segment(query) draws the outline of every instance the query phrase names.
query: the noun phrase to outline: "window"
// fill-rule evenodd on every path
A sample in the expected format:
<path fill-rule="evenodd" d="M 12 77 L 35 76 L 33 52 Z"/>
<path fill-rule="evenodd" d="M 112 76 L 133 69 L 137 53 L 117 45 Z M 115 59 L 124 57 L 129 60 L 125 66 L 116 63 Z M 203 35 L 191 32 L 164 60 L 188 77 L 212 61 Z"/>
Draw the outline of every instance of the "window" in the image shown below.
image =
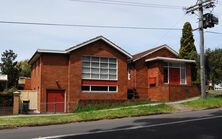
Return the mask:
<path fill-rule="evenodd" d="M 128 79 L 129 81 L 131 77 L 130 68 L 130 64 L 128 64 L 127 69 L 128 75 Z"/>
<path fill-rule="evenodd" d="M 164 83 L 167 83 L 168 85 L 169 81 L 169 77 L 170 77 L 169 73 L 169 69 L 172 68 L 179 68 L 180 70 L 180 84 L 186 84 L 186 64 L 182 63 L 164 63 L 163 69 L 164 79 Z"/>
<path fill-rule="evenodd" d="M 169 72 L 169 71 L 168 67 L 164 67 L 164 83 L 169 83 L 169 77 L 168 79 L 169 75 L 168 76 Z"/>
<path fill-rule="evenodd" d="M 180 83 L 182 84 L 186 84 L 186 68 L 185 64 L 181 64 L 180 73 L 181 73 L 180 76 L 181 74 Z"/>
<path fill-rule="evenodd" d="M 103 86 L 89 85 L 83 85 L 82 87 L 82 91 L 85 92 L 117 92 L 117 86 Z"/>
<path fill-rule="evenodd" d="M 108 91 L 108 86 L 91 86 L 91 91 Z"/>
<path fill-rule="evenodd" d="M 89 91 L 90 90 L 90 86 L 82 86 L 82 91 Z"/>
<path fill-rule="evenodd" d="M 169 63 L 169 67 L 174 68 L 180 68 L 180 63 Z"/>
<path fill-rule="evenodd" d="M 82 78 L 84 79 L 88 79 L 105 80 L 117 80 L 117 62 L 116 58 L 109 58 L 101 57 L 87 56 L 83 56 L 82 61 Z"/>

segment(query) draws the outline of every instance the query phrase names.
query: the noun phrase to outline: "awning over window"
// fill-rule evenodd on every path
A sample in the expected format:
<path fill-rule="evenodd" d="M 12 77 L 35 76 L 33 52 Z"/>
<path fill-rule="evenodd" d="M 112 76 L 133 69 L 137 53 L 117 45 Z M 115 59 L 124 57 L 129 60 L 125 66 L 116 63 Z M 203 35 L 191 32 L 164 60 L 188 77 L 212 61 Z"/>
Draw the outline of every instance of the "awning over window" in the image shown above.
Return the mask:
<path fill-rule="evenodd" d="M 171 62 L 186 63 L 195 63 L 195 60 L 191 60 L 176 58 L 162 57 L 156 57 L 154 58 L 146 59 L 145 62 L 149 62 L 159 60 L 166 62 Z"/>

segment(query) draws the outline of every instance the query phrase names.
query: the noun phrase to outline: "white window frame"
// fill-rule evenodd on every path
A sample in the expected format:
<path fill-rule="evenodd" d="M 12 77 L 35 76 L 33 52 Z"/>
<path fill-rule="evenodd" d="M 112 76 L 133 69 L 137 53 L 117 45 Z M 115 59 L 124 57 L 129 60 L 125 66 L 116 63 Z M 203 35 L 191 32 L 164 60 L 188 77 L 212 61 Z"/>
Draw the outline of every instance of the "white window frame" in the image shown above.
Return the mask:
<path fill-rule="evenodd" d="M 167 65 L 164 65 L 163 68 L 167 68 L 168 70 L 168 82 L 166 83 L 165 81 L 164 84 L 169 84 L 169 79 L 170 81 L 169 77 L 170 78 L 169 72 L 170 68 L 179 68 L 180 70 L 180 85 L 186 85 L 187 83 L 187 79 L 186 75 L 187 77 L 186 70 L 186 63 L 178 63 L 174 62 L 175 64 L 179 64 L 179 66 L 170 66 L 170 63 L 174 63 L 172 62 L 167 62 L 166 61 Z M 182 77 L 182 65 L 184 65 L 185 75 L 185 83 L 182 83 L 182 79 L 181 81 Z"/>
<path fill-rule="evenodd" d="M 165 84 L 169 84 L 169 62 L 167 62 L 167 66 L 163 66 L 163 71 L 165 67 L 166 69 L 167 67 L 168 77 L 168 81 L 163 83 Z M 164 80 L 163 79 L 163 81 L 164 81 Z"/>
<path fill-rule="evenodd" d="M 82 90 L 80 90 L 84 93 L 117 93 L 118 91 L 118 86 L 114 85 L 81 85 L 84 86 L 89 86 L 89 91 L 84 90 L 86 91 Z M 91 88 L 93 86 L 103 86 L 108 87 L 108 90 L 106 91 L 92 91 Z M 109 87 L 110 88 L 111 87 L 116 87 L 116 91 L 110 91 Z"/>
<path fill-rule="evenodd" d="M 186 85 L 187 83 L 187 78 L 186 75 L 187 77 L 186 70 L 186 63 L 180 63 L 180 84 L 182 85 Z M 183 84 L 182 81 L 182 65 L 184 65 L 185 79 L 184 77 L 185 82 Z"/>
<path fill-rule="evenodd" d="M 91 56 L 85 55 L 87 56 L 82 56 L 82 79 L 91 80 L 104 80 L 113 81 L 117 81 L 118 79 L 118 59 L 114 57 L 105 57 L 95 56 Z M 91 70 L 93 68 L 95 67 L 92 67 L 92 58 L 95 57 L 99 58 L 99 68 L 98 66 L 99 71 L 98 76 L 99 74 L 99 78 L 92 78 L 92 74 L 93 74 Z M 102 69 L 101 66 L 101 62 L 102 64 L 101 59 L 103 58 L 107 58 L 108 60 L 107 65 L 108 63 L 108 67 L 106 68 L 103 69 L 106 69 L 108 70 L 108 73 L 105 75 L 108 75 L 108 78 L 106 79 L 101 78 L 101 70 Z M 83 63 L 87 61 L 83 61 L 83 57 L 90 57 L 90 62 L 89 60 L 90 65 L 89 67 L 85 67 L 85 68 L 89 68 L 90 70 L 88 73 L 84 72 L 83 74 L 83 67 L 84 69 Z M 84 73 L 87 74 L 91 75 L 90 76 L 89 78 L 83 78 L 83 75 Z M 110 69 L 116 70 L 116 73 L 114 74 L 110 74 Z M 116 68 L 110 68 L 110 64 L 115 64 L 116 66 Z M 114 59 L 117 61 L 114 63 L 110 62 L 110 59 Z M 116 76 L 116 78 L 114 79 L 110 79 L 110 75 L 112 76 Z"/>
<path fill-rule="evenodd" d="M 127 68 L 128 81 L 129 80 L 131 80 L 131 67 L 128 63 Z"/>

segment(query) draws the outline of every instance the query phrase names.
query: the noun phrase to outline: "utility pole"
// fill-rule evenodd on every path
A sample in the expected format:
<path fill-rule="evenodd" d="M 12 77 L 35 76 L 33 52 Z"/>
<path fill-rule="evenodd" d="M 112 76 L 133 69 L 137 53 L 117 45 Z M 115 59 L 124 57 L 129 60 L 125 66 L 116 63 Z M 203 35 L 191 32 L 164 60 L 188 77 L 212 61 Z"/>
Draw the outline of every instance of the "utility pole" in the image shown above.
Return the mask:
<path fill-rule="evenodd" d="M 206 85 L 205 76 L 205 62 L 204 51 L 205 53 L 204 44 L 204 36 L 203 21 L 203 9 L 202 5 L 203 1 L 201 0 L 199 2 L 199 26 L 200 42 L 200 72 L 201 88 L 201 97 L 204 98 L 206 97 L 206 93 L 205 88 L 206 88 L 205 83 Z"/>
<path fill-rule="evenodd" d="M 202 98 L 206 98 L 206 90 L 205 71 L 205 56 L 204 39 L 204 29 L 208 28 L 209 27 L 214 27 L 214 24 L 218 24 L 218 18 L 214 17 L 213 14 L 204 14 L 204 8 L 211 8 L 215 7 L 214 2 L 214 0 L 208 0 L 202 1 L 204 0 L 199 0 L 196 2 L 198 3 L 194 5 L 189 7 L 190 8 L 186 8 L 186 13 L 192 13 L 192 14 L 196 11 L 200 12 L 199 13 L 199 28 L 198 26 L 200 37 L 200 71 L 201 89 L 201 96 Z"/>

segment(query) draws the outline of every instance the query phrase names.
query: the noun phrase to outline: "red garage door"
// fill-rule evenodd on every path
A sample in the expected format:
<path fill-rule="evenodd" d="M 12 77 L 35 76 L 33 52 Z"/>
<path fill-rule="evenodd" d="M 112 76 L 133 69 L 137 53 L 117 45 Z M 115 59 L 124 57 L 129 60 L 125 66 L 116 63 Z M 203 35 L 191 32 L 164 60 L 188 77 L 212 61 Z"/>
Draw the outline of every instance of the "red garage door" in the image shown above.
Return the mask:
<path fill-rule="evenodd" d="M 48 90 L 47 93 L 47 112 L 64 112 L 64 97 L 65 91 L 61 90 Z"/>

